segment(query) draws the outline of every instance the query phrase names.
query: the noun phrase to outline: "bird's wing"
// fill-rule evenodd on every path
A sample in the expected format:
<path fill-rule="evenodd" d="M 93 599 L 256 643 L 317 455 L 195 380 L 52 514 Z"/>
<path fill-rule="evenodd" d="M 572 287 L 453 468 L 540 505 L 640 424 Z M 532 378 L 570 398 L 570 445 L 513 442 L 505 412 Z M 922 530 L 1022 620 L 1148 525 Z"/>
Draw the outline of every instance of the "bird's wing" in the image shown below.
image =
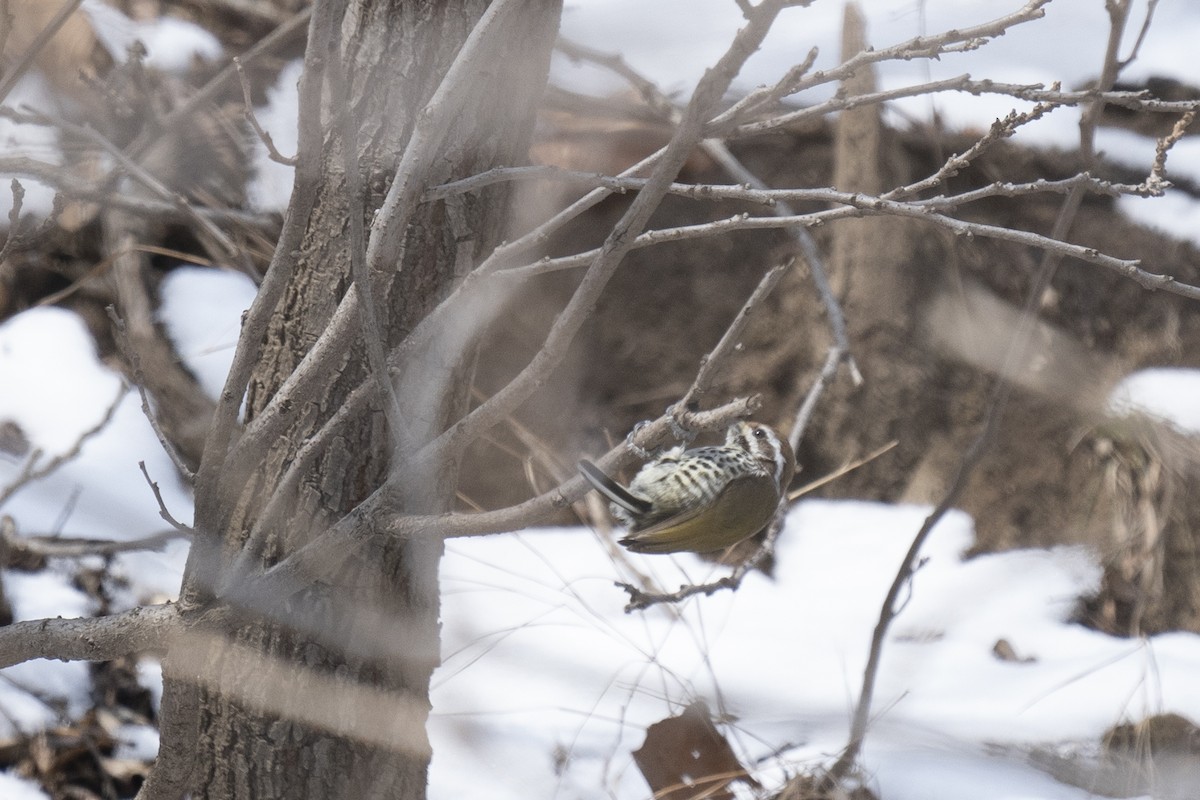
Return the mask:
<path fill-rule="evenodd" d="M 709 552 L 723 549 L 739 542 L 762 530 L 770 521 L 778 506 L 780 494 L 773 481 L 762 476 L 749 476 L 732 480 L 711 503 L 668 518 L 642 530 L 636 531 L 619 542 L 633 552 L 660 554 L 679 552 Z"/>
<path fill-rule="evenodd" d="M 578 468 L 583 478 L 594 488 L 614 503 L 635 516 L 644 515 L 652 508 L 652 504 L 647 500 L 631 493 L 628 489 L 618 483 L 587 459 L 581 459 L 578 463 Z"/>

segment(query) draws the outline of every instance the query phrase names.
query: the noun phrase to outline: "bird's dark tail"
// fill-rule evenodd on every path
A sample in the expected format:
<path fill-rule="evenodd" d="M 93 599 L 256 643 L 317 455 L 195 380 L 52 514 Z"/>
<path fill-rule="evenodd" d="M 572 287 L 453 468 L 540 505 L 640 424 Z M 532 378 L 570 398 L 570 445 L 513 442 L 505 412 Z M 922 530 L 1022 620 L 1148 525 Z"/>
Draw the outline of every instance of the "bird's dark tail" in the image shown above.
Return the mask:
<path fill-rule="evenodd" d="M 579 472 L 589 484 L 612 502 L 634 515 L 642 515 L 651 510 L 652 504 L 645 499 L 633 494 L 626 488 L 615 481 L 587 459 L 581 459 L 578 463 Z"/>

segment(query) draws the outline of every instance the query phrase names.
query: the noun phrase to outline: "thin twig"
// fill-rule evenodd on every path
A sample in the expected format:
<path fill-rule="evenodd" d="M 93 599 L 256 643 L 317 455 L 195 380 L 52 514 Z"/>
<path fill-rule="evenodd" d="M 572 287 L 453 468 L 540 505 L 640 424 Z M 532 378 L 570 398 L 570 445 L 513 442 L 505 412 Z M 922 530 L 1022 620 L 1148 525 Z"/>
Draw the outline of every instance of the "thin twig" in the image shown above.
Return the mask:
<path fill-rule="evenodd" d="M 180 533 L 190 538 L 195 533 L 191 527 L 177 521 L 167 508 L 159 487 L 157 483 L 151 479 L 144 461 L 139 461 L 138 466 L 153 493 L 159 508 L 160 517 Z"/>
<path fill-rule="evenodd" d="M 713 350 L 701 358 L 700 367 L 690 388 L 683 397 L 674 407 L 680 410 L 690 410 L 696 402 L 710 391 L 717 371 L 729 354 L 733 352 L 750 319 L 751 314 L 756 308 L 776 287 L 794 262 L 790 260 L 767 271 L 727 328 Z"/>
<path fill-rule="evenodd" d="M 1145 15 L 1141 26 L 1135 41 L 1128 56 L 1124 59 L 1118 62 L 1116 74 L 1118 74 L 1135 61 L 1138 55 L 1148 33 L 1158 5 L 1158 0 L 1148 0 Z"/>
<path fill-rule="evenodd" d="M 127 328 L 124 321 L 119 315 L 112 304 L 105 308 L 113 327 L 115 341 L 119 349 L 128 361 L 133 372 L 134 385 L 140 397 L 142 412 L 150 424 L 163 449 L 186 482 L 190 484 L 194 482 L 195 475 L 168 437 L 158 421 L 157 415 L 153 412 L 145 386 L 145 377 L 142 370 L 140 356 L 129 340 Z"/>
<path fill-rule="evenodd" d="M 43 535 L 29 535 L 15 536 L 6 543 L 15 552 L 50 558 L 74 558 L 90 556 L 105 556 L 128 552 L 143 551 L 160 551 L 170 542 L 189 537 L 181 531 L 169 531 L 129 540 L 90 539 L 79 537 L 66 537 Z"/>
<path fill-rule="evenodd" d="M 251 88 L 240 58 L 234 57 L 232 61 L 241 85 L 243 97 L 243 115 L 267 150 L 271 160 L 284 165 L 294 167 L 298 161 L 295 156 L 291 157 L 283 156 L 277 149 L 270 134 L 261 127 L 254 110 L 251 93 Z"/>
<path fill-rule="evenodd" d="M 1160 192 L 1171 185 L 1165 176 L 1166 161 L 1170 150 L 1187 132 L 1197 115 L 1195 111 L 1190 111 L 1185 114 L 1177 121 L 1168 135 L 1159 140 L 1156 146 L 1155 158 L 1146 185 Z"/>
<path fill-rule="evenodd" d="M 755 9 L 753 16 L 715 66 L 707 71 L 695 90 L 675 132 L 661 157 L 652 170 L 647 187 L 635 197 L 626 212 L 613 228 L 576 290 L 547 335 L 542 348 L 526 367 L 503 388 L 452 426 L 419 454 L 418 461 L 437 463 L 447 456 L 454 457 L 485 430 L 498 423 L 524 401 L 565 356 L 569 345 L 591 311 L 608 281 L 623 258 L 632 248 L 634 238 L 642 231 L 672 181 L 700 138 L 704 126 L 744 62 L 759 46 L 785 3 L 781 0 L 764 0 Z"/>
<path fill-rule="evenodd" d="M 797 448 L 813 406 L 842 363 L 847 363 L 854 384 L 861 385 L 862 378 L 851 354 L 844 314 L 828 280 L 822 257 L 813 237 L 804 226 L 787 227 L 787 233 L 797 242 L 826 311 L 834 343 L 830 354 L 834 362 L 833 373 L 824 379 L 819 377 L 807 397 L 808 414 L 798 412 L 793 423 L 789 441 L 793 450 Z M 651 81 L 626 64 L 621 57 L 600 52 L 560 38 L 560 48 L 573 57 L 590 61 L 613 71 L 633 85 L 652 109 L 673 124 L 678 124 L 681 115 L 675 103 Z M 701 142 L 701 147 L 735 180 L 754 190 L 766 191 L 769 187 L 733 154 L 725 143 L 715 138 L 708 138 Z M 772 90 L 755 94 L 754 109 L 790 94 L 808 72 L 817 55 L 814 48 L 805 62 L 792 68 Z M 784 200 L 776 200 L 770 204 L 774 214 L 781 217 L 795 216 L 795 210 Z M 725 112 L 729 117 L 749 113 L 751 103 L 745 103 Z M 698 377 L 696 386 L 701 393 L 707 389 L 704 378 Z M 689 394 L 679 406 L 687 409 L 694 398 Z M 726 337 L 740 335 L 732 327 L 726 333 Z M 829 370 L 823 368 L 821 376 Z"/>
<path fill-rule="evenodd" d="M 179 106 L 175 108 L 153 126 L 147 126 L 129 146 L 127 150 L 131 157 L 138 158 L 159 142 L 176 132 L 179 127 L 187 122 L 200 106 L 216 100 L 218 96 L 238 75 L 238 66 L 230 63 Z M 280 24 L 276 29 L 238 57 L 242 67 L 269 52 L 296 34 L 311 21 L 312 8 L 308 6 Z M 301 125 L 305 124 L 302 116 Z"/>
<path fill-rule="evenodd" d="M 847 462 L 835 470 L 788 493 L 788 502 L 793 502 L 801 497 L 809 494 L 814 491 L 875 460 L 898 446 L 898 440 L 893 440 L 862 457 Z"/>
<path fill-rule="evenodd" d="M 880 616 L 873 633 L 862 685 L 853 717 L 846 747 L 828 771 L 826 783 L 833 784 L 845 778 L 856 763 L 866 735 L 884 640 L 891 623 L 900 610 L 897 605 L 901 590 L 908 585 L 915 571 L 918 555 L 933 528 L 957 500 L 974 470 L 988 450 L 997 432 L 1013 388 L 1009 369 L 1003 367 L 999 372 L 989 398 L 980 432 L 966 452 L 946 493 L 914 537 L 881 607 Z M 1060 251 L 1046 250 L 1036 278 L 1025 299 L 1022 317 L 1026 322 L 1015 331 L 1006 355 L 1006 366 L 1026 349 L 1037 303 L 1043 295 L 1061 259 Z M 1109 88 L 1117 75 L 1117 54 L 1128 11 L 1128 0 L 1118 0 L 1108 4 L 1111 21 L 1110 32 L 1100 87 Z M 1050 235 L 1057 240 L 1065 237 L 1086 191 L 1078 186 L 1066 199 Z M 1102 109 L 1098 103 L 1086 111 L 1081 122 L 1081 152 L 1086 162 L 1094 159 L 1093 139 L 1095 127 Z"/>
<path fill-rule="evenodd" d="M 836 781 L 845 777 L 856 762 L 865 736 L 884 639 L 892 621 L 899 610 L 896 605 L 901 592 L 913 575 L 917 556 L 933 528 L 955 503 L 961 494 L 971 473 L 987 451 L 995 435 L 1000 412 L 1011 390 L 1011 384 L 1001 378 L 998 382 L 979 435 L 967 450 L 946 493 L 918 530 L 889 589 L 881 608 L 880 618 L 873 631 L 863 685 L 852 721 L 849 742 L 838 759 L 828 772 L 829 778 Z"/>

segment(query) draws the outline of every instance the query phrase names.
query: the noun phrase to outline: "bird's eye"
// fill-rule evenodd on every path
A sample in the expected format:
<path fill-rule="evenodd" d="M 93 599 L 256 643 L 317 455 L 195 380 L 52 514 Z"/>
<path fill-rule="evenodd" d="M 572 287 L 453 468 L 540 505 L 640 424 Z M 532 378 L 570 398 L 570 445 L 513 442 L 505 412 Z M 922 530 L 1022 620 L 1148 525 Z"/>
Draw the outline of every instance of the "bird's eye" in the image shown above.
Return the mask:
<path fill-rule="evenodd" d="M 756 428 L 753 433 L 754 436 L 758 438 L 763 438 L 765 435 L 765 431 L 760 428 Z"/>

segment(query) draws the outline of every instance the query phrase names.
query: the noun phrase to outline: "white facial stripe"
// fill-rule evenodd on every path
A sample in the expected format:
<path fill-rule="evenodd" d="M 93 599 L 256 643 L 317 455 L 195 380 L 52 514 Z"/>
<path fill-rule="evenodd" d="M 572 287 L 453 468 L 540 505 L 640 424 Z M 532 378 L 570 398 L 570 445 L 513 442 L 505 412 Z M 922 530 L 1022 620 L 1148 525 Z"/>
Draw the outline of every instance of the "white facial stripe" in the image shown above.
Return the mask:
<path fill-rule="evenodd" d="M 782 449 L 777 438 L 772 433 L 772 437 L 774 448 L 775 474 L 775 483 L 782 489 L 781 481 L 786 467 L 786 460 Z"/>

